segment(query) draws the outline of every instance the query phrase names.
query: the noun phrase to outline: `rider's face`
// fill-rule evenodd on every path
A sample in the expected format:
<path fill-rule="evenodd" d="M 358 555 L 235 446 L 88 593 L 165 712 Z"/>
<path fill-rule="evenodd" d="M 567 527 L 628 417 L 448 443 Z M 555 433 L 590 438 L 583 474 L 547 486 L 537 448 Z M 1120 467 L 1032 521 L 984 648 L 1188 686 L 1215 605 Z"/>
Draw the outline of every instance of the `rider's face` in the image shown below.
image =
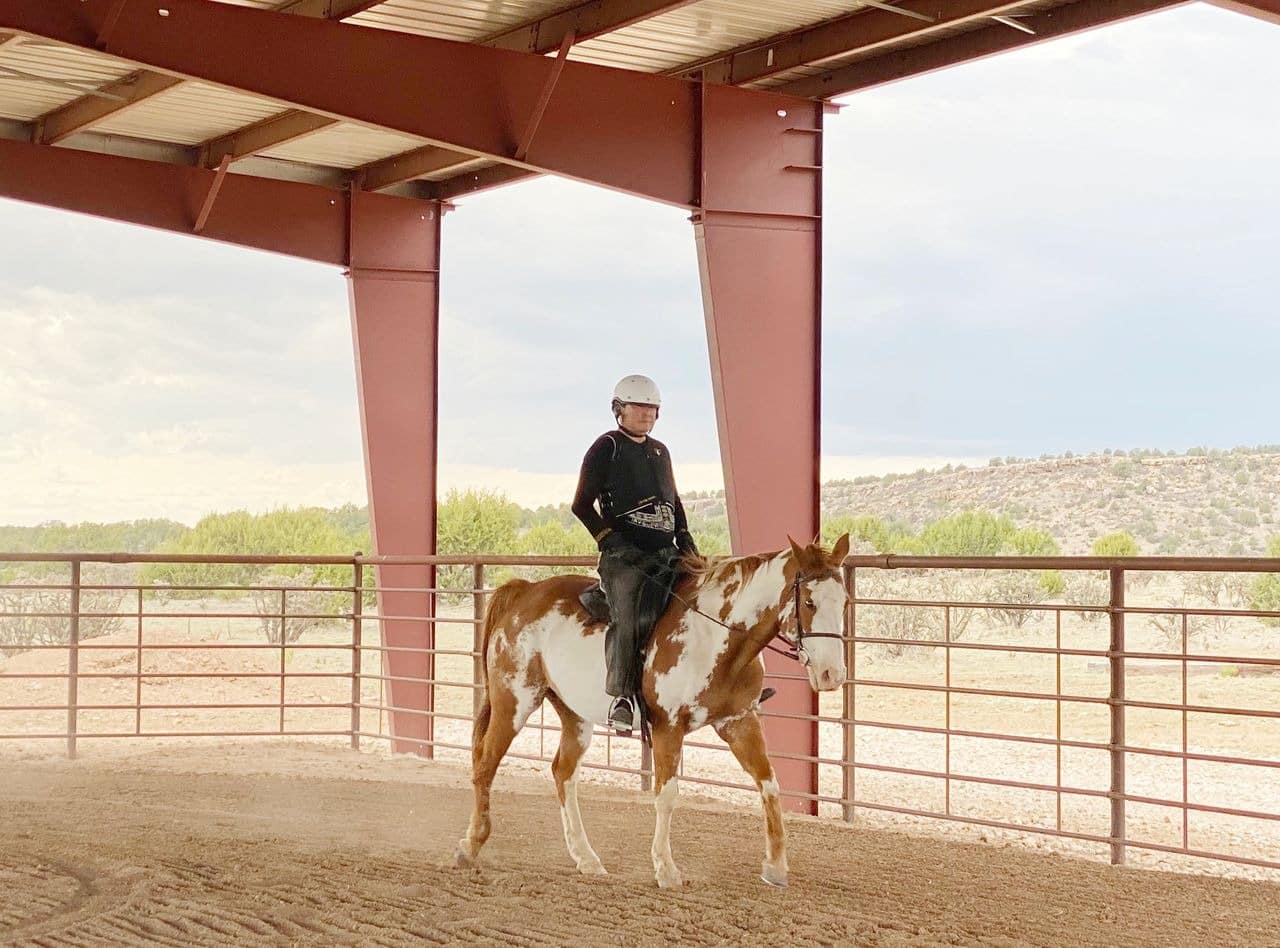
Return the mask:
<path fill-rule="evenodd" d="M 638 434 L 647 434 L 654 427 L 659 409 L 653 405 L 634 403 L 624 403 L 621 408 L 620 422 L 622 426 L 631 432 Z"/>

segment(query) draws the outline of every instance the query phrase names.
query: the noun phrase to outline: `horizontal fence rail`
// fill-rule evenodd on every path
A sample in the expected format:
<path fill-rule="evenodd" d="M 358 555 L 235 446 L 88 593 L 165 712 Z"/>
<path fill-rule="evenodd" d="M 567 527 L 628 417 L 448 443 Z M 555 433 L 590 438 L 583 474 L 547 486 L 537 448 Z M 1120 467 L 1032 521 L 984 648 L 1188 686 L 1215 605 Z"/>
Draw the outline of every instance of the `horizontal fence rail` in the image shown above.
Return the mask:
<path fill-rule="evenodd" d="M 1197 857 L 1280 870 L 1280 611 L 1250 607 L 1250 581 L 1280 574 L 1278 559 L 1155 557 L 940 557 L 857 554 L 845 562 L 847 680 L 812 716 L 762 710 L 762 715 L 811 722 L 818 735 L 816 756 L 774 747 L 773 757 L 817 765 L 818 793 L 790 793 L 846 820 L 878 814 L 1038 835 L 1093 846 L 1120 864 L 1133 852 Z M 387 742 L 392 748 L 464 762 L 470 757 L 470 726 L 482 694 L 481 630 L 487 596 L 506 578 L 592 570 L 594 558 L 537 556 L 190 556 L 116 553 L 20 554 L 0 557 L 0 741 L 60 741 L 74 758 L 80 741 L 112 738 L 279 737 Z M 698 732 L 686 744 L 681 778 L 703 786 L 755 795 L 723 744 Z M 650 757 L 638 741 L 602 730 L 584 766 L 651 787 Z M 560 727 L 539 709 L 508 757 L 550 762 Z M 415 645 L 387 645 L 382 630 L 391 622 L 421 627 Z M 382 611 L 383 595 L 420 594 L 422 612 Z M 403 569 L 381 584 L 378 567 L 427 567 L 423 585 L 405 585 Z M 396 706 L 391 685 L 421 686 L 421 706 Z M 145 579 L 157 567 L 184 567 L 189 581 Z M 254 581 L 226 580 L 218 567 L 244 570 Z M 395 721 L 425 723 L 410 736 Z M 774 678 L 806 680 L 798 669 Z"/>

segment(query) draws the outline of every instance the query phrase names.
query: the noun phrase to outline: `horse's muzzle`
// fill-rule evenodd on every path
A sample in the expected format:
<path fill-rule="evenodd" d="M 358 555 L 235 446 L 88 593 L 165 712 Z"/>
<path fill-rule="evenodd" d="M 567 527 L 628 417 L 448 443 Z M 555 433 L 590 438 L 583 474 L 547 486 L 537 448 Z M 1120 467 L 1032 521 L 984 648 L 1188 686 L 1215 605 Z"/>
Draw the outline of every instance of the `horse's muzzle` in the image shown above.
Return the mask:
<path fill-rule="evenodd" d="M 832 691 L 844 685 L 846 675 L 842 667 L 827 667 L 819 669 L 811 664 L 808 668 L 811 685 L 815 691 Z"/>

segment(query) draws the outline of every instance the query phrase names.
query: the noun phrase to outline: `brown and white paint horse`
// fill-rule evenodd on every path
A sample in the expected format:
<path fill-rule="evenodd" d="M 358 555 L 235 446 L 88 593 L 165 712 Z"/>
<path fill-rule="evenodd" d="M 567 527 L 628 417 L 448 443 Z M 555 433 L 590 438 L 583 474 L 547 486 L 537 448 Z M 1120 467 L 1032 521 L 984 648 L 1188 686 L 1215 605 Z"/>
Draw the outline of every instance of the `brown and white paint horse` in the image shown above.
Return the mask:
<path fill-rule="evenodd" d="M 789 551 L 708 561 L 679 583 L 667 611 L 657 623 L 646 655 L 643 690 L 651 716 L 657 821 L 651 851 L 658 886 L 679 887 L 683 881 L 671 853 L 668 829 L 677 800 L 677 772 L 684 736 L 707 724 L 715 729 L 760 790 L 766 824 L 766 848 L 761 879 L 775 886 L 787 885 L 788 868 L 778 786 L 768 757 L 758 711 L 764 672 L 763 649 L 777 637 L 796 647 L 815 691 L 833 690 L 845 682 L 844 644 L 838 635 L 848 599 L 839 568 L 850 548 L 847 534 L 828 553 L 814 544 L 803 548 L 792 541 Z M 611 700 L 605 691 L 604 625 L 590 619 L 577 597 L 592 581 L 583 576 L 562 576 L 535 583 L 513 579 L 492 594 L 482 629 L 487 691 L 473 730 L 474 811 L 456 854 L 458 865 L 472 865 L 490 834 L 490 790 L 497 768 L 514 738 L 544 698 L 553 704 L 562 722 L 561 741 L 552 765 L 568 850 L 579 870 L 587 875 L 606 873 L 583 828 L 576 796 L 577 770 L 592 740 L 593 725 L 606 723 Z"/>

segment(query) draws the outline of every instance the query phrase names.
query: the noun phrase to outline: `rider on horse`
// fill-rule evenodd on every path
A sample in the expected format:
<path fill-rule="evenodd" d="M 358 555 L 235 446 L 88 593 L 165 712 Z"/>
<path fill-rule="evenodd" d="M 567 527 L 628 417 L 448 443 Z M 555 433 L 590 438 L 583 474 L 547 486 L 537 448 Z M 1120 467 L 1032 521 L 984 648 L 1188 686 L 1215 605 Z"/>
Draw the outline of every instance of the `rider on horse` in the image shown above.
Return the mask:
<path fill-rule="evenodd" d="M 607 693 L 615 698 L 610 709 L 610 724 L 620 733 L 629 733 L 634 726 L 643 665 L 642 656 L 656 621 L 666 607 L 680 554 L 697 552 L 674 481 L 670 456 L 664 444 L 649 436 L 659 414 L 661 398 L 656 384 L 644 375 L 628 375 L 616 384 L 610 404 L 618 427 L 598 437 L 584 457 L 572 510 L 596 540 L 601 552 L 599 563 L 601 586 L 609 605 L 611 623 L 606 635 Z"/>

